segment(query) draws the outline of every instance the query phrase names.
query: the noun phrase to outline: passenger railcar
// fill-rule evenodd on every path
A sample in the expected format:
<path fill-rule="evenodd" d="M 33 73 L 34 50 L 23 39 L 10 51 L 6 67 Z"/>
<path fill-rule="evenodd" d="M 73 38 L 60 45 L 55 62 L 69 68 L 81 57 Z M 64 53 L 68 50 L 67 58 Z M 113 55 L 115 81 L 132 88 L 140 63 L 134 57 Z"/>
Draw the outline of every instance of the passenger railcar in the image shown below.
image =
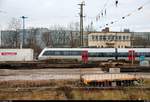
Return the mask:
<path fill-rule="evenodd" d="M 131 51 L 134 51 L 133 56 L 134 54 L 135 60 L 140 60 L 140 56 L 145 56 L 145 60 L 150 60 L 150 48 L 119 48 L 118 47 L 117 52 L 118 59 L 121 59 L 128 60 L 129 52 L 129 51 L 133 50 Z"/>
<path fill-rule="evenodd" d="M 92 60 L 96 61 L 101 60 L 110 60 L 121 59 L 128 60 L 129 52 L 130 50 L 134 50 L 135 51 L 134 56 L 135 56 L 135 60 L 139 60 L 140 55 L 141 56 L 145 56 L 146 61 L 147 60 L 150 60 L 150 48 L 44 48 L 38 57 L 39 60 L 54 59 L 75 59 L 82 60 L 82 56 L 83 52 L 87 51 L 88 60 Z"/>
<path fill-rule="evenodd" d="M 88 52 L 88 59 L 91 60 L 102 60 L 115 59 L 115 48 L 107 48 L 103 49 L 91 48 L 47 48 L 43 49 L 43 50 L 38 57 L 39 60 L 53 59 L 57 58 L 55 59 L 75 59 L 82 60 L 82 53 L 86 51 Z"/>

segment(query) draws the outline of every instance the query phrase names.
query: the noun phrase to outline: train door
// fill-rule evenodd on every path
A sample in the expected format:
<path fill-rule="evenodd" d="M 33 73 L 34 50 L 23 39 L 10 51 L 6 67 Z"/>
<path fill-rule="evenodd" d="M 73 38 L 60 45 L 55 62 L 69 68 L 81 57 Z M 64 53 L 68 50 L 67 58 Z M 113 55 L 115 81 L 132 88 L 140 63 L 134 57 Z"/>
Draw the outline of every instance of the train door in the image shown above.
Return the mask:
<path fill-rule="evenodd" d="M 131 60 L 135 60 L 135 51 L 133 50 L 129 50 L 128 53 L 128 58 L 131 62 Z"/>
<path fill-rule="evenodd" d="M 82 61 L 85 63 L 89 62 L 88 61 L 88 51 L 83 51 L 82 54 Z"/>

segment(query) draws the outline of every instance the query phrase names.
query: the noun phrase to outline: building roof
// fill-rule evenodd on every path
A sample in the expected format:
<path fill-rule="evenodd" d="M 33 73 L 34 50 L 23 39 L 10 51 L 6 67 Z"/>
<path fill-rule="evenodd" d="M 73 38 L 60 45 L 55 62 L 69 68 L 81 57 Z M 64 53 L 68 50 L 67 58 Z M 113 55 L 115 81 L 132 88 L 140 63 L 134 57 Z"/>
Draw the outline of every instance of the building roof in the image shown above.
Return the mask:
<path fill-rule="evenodd" d="M 107 34 L 112 33 L 119 33 L 128 34 L 126 33 L 131 34 L 131 32 L 91 32 L 87 34 L 91 34 L 96 33 L 94 34 L 101 33 L 107 33 L 105 34 L 109 33 Z"/>

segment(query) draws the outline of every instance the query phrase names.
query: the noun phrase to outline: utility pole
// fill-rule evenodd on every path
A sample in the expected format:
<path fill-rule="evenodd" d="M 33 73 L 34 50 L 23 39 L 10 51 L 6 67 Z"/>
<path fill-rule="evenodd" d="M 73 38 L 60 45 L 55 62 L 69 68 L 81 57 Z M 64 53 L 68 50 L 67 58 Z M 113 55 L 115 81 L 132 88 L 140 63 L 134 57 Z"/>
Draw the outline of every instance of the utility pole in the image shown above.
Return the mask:
<path fill-rule="evenodd" d="M 83 15 L 83 6 L 85 6 L 84 0 L 81 4 L 77 4 L 80 5 L 80 47 L 83 46 L 83 17 L 86 17 L 84 16 Z"/>
<path fill-rule="evenodd" d="M 28 17 L 23 16 L 21 17 L 23 21 L 23 27 L 22 32 L 23 36 L 22 34 L 22 40 L 20 44 L 21 44 L 20 47 L 20 48 L 24 47 L 25 42 L 24 44 L 25 34 L 25 19 Z"/>
<path fill-rule="evenodd" d="M 131 41 L 132 45 L 131 44 L 132 48 L 132 67 L 134 63 L 133 56 L 134 56 L 133 53 L 133 45 L 134 37 L 134 33 L 133 31 L 132 35 L 133 33 Z"/>
<path fill-rule="evenodd" d="M 0 47 L 2 47 L 2 39 L 1 28 L 0 31 Z"/>
<path fill-rule="evenodd" d="M 0 47 L 2 47 L 2 30 L 0 27 Z M 2 10 L 0 10 L 0 13 L 8 13 Z M 1 27 L 1 24 L 0 26 Z"/>

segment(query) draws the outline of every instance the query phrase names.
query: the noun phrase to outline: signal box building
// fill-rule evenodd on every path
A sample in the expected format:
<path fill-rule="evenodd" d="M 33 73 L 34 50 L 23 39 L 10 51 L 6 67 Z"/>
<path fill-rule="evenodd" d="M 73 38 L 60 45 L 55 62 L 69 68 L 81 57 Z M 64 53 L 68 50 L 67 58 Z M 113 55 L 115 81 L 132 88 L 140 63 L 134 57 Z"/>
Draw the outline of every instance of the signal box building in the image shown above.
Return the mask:
<path fill-rule="evenodd" d="M 103 32 L 97 32 L 89 33 L 88 38 L 88 46 L 91 47 L 106 48 L 130 48 L 131 46 L 131 33 L 129 32 L 107 32 L 101 31 Z"/>

